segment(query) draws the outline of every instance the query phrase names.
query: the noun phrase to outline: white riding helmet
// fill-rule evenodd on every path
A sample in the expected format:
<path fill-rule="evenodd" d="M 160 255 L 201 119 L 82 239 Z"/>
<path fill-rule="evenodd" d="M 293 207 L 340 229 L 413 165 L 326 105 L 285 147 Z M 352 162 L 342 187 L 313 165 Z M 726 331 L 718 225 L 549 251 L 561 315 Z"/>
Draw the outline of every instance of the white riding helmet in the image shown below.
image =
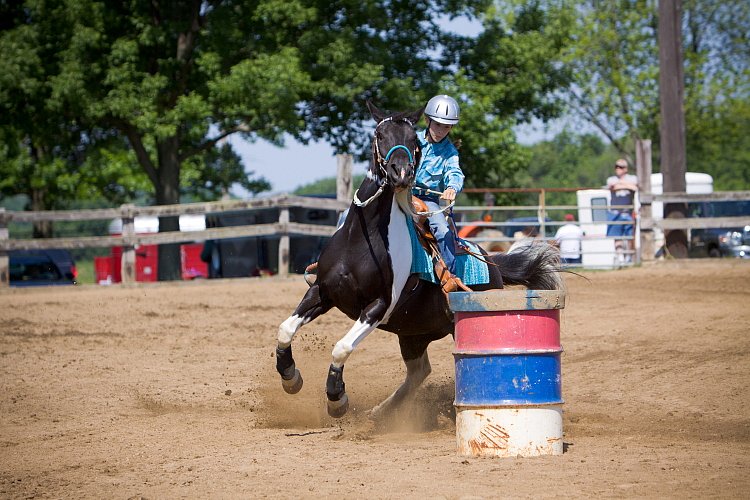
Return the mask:
<path fill-rule="evenodd" d="M 429 100 L 425 108 L 424 114 L 429 118 L 439 123 L 449 125 L 456 125 L 459 121 L 459 106 L 455 99 L 447 95 L 437 95 Z"/>

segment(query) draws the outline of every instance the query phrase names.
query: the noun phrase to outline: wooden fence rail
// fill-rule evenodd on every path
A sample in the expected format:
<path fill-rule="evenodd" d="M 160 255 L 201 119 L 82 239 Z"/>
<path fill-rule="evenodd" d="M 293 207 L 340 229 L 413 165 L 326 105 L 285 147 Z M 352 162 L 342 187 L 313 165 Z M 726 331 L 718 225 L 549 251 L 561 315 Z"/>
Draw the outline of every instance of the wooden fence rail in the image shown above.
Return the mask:
<path fill-rule="evenodd" d="M 289 220 L 289 210 L 293 207 L 342 211 L 350 204 L 339 200 L 288 195 L 283 195 L 256 200 L 240 200 L 143 207 L 124 205 L 117 209 L 95 209 L 75 211 L 42 211 L 14 212 L 0 208 L 0 286 L 7 286 L 9 282 L 9 261 L 7 252 L 14 250 L 63 248 L 67 249 L 113 247 L 123 247 L 122 270 L 123 283 L 135 282 L 135 248 L 140 245 L 178 243 L 240 237 L 279 236 L 279 273 L 282 277 L 288 274 L 289 260 L 289 237 L 294 235 L 331 237 L 336 228 L 332 226 L 296 223 Z M 197 231 L 178 231 L 144 234 L 136 234 L 134 224 L 136 216 L 176 216 L 188 214 L 208 214 L 262 208 L 279 208 L 279 221 L 275 223 L 213 228 Z M 36 239 L 9 239 L 8 225 L 12 222 L 106 220 L 120 217 L 123 223 L 122 236 L 112 236 Z"/>
<path fill-rule="evenodd" d="M 242 237 L 279 236 L 279 275 L 287 276 L 289 268 L 289 240 L 292 235 L 329 237 L 335 230 L 334 226 L 303 224 L 289 221 L 290 208 L 304 208 L 343 211 L 349 206 L 349 201 L 288 195 L 283 195 L 263 199 L 226 201 L 143 207 L 124 205 L 119 208 L 72 211 L 16 212 L 0 208 L 0 287 L 9 285 L 8 252 L 12 250 L 62 248 L 66 249 L 116 247 L 123 247 L 122 276 L 124 284 L 135 281 L 135 248 L 140 245 L 179 243 Z M 266 208 L 279 208 L 279 220 L 274 223 L 214 228 L 197 231 L 180 231 L 144 234 L 135 234 L 135 216 L 170 216 L 207 214 Z M 122 235 L 66 238 L 34 239 L 9 239 L 8 225 L 12 222 L 106 220 L 120 218 L 123 222 Z M 655 219 L 651 217 L 639 217 L 636 222 L 641 228 L 641 240 L 656 228 L 663 230 L 707 228 L 726 228 L 750 225 L 750 216 L 672 219 Z M 650 208 L 653 202 L 674 203 L 750 200 L 750 190 L 696 195 L 680 193 L 666 193 L 662 194 L 640 193 L 641 208 Z M 545 204 L 545 189 L 526 189 L 522 192 L 538 192 L 539 204 L 513 207 L 485 206 L 453 207 L 459 213 L 517 210 L 536 210 L 542 231 L 546 223 L 554 227 L 563 223 L 545 220 L 548 213 L 564 210 L 595 208 L 571 205 L 553 206 Z M 505 223 L 475 221 L 473 224 L 502 227 Z M 515 189 L 497 189 L 493 190 L 474 190 L 478 192 L 520 192 Z M 484 238 L 480 241 L 507 241 L 509 237 L 498 240 Z M 565 187 L 565 191 L 576 191 Z"/>
<path fill-rule="evenodd" d="M 700 217 L 657 219 L 650 217 L 642 217 L 640 221 L 641 229 L 647 229 L 659 228 L 663 230 L 719 228 L 729 228 L 750 225 L 750 215 L 745 216 L 719 217 Z M 660 194 L 642 193 L 639 196 L 641 206 L 651 206 L 653 202 L 672 203 L 688 203 L 750 200 L 750 191 L 727 191 L 705 194 L 667 193 Z"/>

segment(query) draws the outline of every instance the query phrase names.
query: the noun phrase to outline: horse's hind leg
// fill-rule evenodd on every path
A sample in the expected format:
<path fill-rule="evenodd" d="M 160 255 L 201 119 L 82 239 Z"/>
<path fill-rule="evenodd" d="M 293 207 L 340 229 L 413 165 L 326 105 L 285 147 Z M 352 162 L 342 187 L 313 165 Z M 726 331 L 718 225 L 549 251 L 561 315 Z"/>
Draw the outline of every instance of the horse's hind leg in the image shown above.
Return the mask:
<path fill-rule="evenodd" d="M 427 377 L 431 372 L 431 367 L 427 352 L 427 346 L 432 339 L 424 339 L 420 337 L 399 336 L 399 342 L 401 351 L 407 370 L 406 379 L 389 397 L 372 409 L 370 416 L 373 420 L 377 420 L 381 418 L 404 402 L 407 398 L 411 398 Z"/>
<path fill-rule="evenodd" d="M 296 394 L 301 390 L 303 383 L 300 371 L 296 367 L 292 354 L 291 342 L 299 328 L 328 311 L 330 307 L 323 304 L 319 292 L 319 287 L 314 285 L 307 292 L 293 314 L 280 325 L 277 338 L 276 359 L 276 368 L 282 379 L 282 386 L 287 393 Z"/>

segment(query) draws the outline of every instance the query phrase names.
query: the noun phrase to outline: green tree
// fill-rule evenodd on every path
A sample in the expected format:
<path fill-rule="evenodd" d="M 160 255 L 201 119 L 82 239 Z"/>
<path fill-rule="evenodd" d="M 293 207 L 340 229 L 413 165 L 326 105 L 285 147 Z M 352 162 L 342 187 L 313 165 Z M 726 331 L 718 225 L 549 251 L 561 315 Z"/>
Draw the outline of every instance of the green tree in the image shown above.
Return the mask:
<path fill-rule="evenodd" d="M 467 178 L 466 187 L 517 187 L 524 178 L 530 159 L 528 150 L 517 143 L 514 126 L 528 121 L 533 117 L 547 120 L 559 116 L 561 109 L 554 98 L 554 92 L 567 86 L 570 77 L 560 64 L 562 51 L 568 42 L 568 12 L 564 6 L 544 9 L 536 2 L 526 2 L 516 6 L 491 6 L 485 13 L 482 32 L 475 40 L 459 40 L 465 50 L 456 50 L 457 58 L 455 64 L 460 69 L 455 76 L 446 78 L 447 88 L 461 96 L 461 122 L 452 134 L 460 142 L 461 165 Z M 498 199 L 497 203 L 513 203 L 516 197 L 506 195 Z M 474 202 L 481 202 L 480 197 L 475 197 Z"/>
<path fill-rule="evenodd" d="M 490 4 L 476 10 L 482 29 L 478 36 L 464 36 L 447 32 L 440 35 L 439 42 L 446 50 L 436 59 L 433 79 L 409 94 L 406 102 L 400 93 L 393 92 L 393 80 L 379 95 L 390 110 L 413 109 L 415 102 L 423 106 L 432 95 L 446 93 L 456 97 L 461 107 L 461 121 L 450 134 L 459 147 L 462 168 L 466 176 L 465 187 L 516 187 L 529 165 L 529 151 L 517 143 L 513 127 L 534 117 L 548 119 L 558 116 L 562 109 L 554 98 L 553 92 L 568 84 L 568 74 L 560 68 L 559 61 L 568 36 L 566 14 L 562 7 L 554 11 L 545 10 L 534 4 L 502 9 Z M 368 129 L 362 129 L 351 139 L 361 145 L 359 159 L 366 160 L 370 155 Z M 321 185 L 328 186 L 326 193 L 335 191 L 335 179 L 300 188 L 299 193 L 319 192 Z M 482 197 L 472 195 L 468 202 L 481 203 Z M 509 197 L 498 202 L 511 201 Z"/>
<path fill-rule="evenodd" d="M 253 178 L 246 173 L 241 159 L 230 144 L 226 143 L 208 150 L 203 155 L 190 158 L 183 165 L 183 183 L 182 191 L 183 195 L 203 201 L 208 201 L 230 197 L 230 189 L 236 185 L 251 193 L 258 193 L 271 189 L 270 183 L 263 178 Z"/>
<path fill-rule="evenodd" d="M 458 2 L 422 1 L 417 8 L 409 2 L 343 2 L 279 0 L 227 0 L 154 3 L 143 0 L 122 3 L 87 0 L 74 2 L 28 1 L 10 31 L 36 30 L 49 31 L 62 21 L 70 33 L 53 44 L 54 50 L 43 58 L 59 62 L 59 68 L 50 81 L 52 97 L 88 126 L 115 131 L 125 139 L 152 186 L 156 205 L 179 203 L 186 162 L 197 167 L 199 158 L 227 136 L 238 133 L 250 140 L 264 139 L 280 144 L 285 132 L 302 141 L 323 138 L 342 151 L 365 144 L 362 132 L 370 123 L 364 108 L 365 98 L 377 95 L 378 100 L 404 108 L 415 90 L 433 79 L 440 32 L 434 21 L 439 9 L 450 15 L 470 10 L 483 2 Z M 160 250 L 159 279 L 178 278 L 176 246 Z M 177 230 L 177 218 L 163 218 L 160 230 Z"/>
<path fill-rule="evenodd" d="M 652 137 L 658 143 L 654 134 L 659 114 L 658 95 L 658 48 L 656 44 L 656 0 L 632 0 L 612 2 L 602 2 L 598 0 L 581 0 L 576 2 L 578 14 L 574 24 L 574 42 L 566 49 L 564 61 L 573 73 L 573 82 L 567 93 L 567 102 L 574 114 L 593 125 L 620 151 L 632 159 L 635 139 Z"/>
<path fill-rule="evenodd" d="M 594 187 L 603 185 L 603 180 L 610 175 L 610 166 L 614 161 L 616 152 L 610 149 L 597 134 L 575 134 L 568 130 L 564 130 L 551 139 L 527 147 L 531 154 L 530 166 L 520 185 L 524 187 Z"/>
<path fill-rule="evenodd" d="M 658 12 L 656 0 L 624 0 L 613 2 L 597 0 L 575 0 L 576 12 L 573 41 L 565 51 L 565 64 L 573 73 L 573 82 L 566 95 L 566 101 L 575 116 L 595 126 L 624 155 L 633 160 L 635 139 L 652 138 L 657 168 L 659 164 L 659 97 L 658 80 L 659 64 L 657 38 Z M 685 87 L 684 97 L 688 169 L 714 174 L 717 188 L 724 189 L 750 186 L 750 166 L 741 136 L 747 128 L 747 111 L 750 100 L 750 59 L 749 54 L 750 4 L 742 0 L 684 0 L 682 29 Z"/>
<path fill-rule="evenodd" d="M 564 188 L 601 187 L 606 179 L 611 173 L 611 166 L 619 154 L 612 145 L 608 144 L 597 134 L 577 134 L 566 129 L 552 138 L 526 147 L 531 157 L 529 168 L 521 178 L 518 186 L 525 187 Z M 577 201 L 575 193 L 555 192 L 547 192 L 545 202 L 549 205 L 576 205 Z M 550 215 L 555 219 L 562 220 L 563 212 Z"/>
<path fill-rule="evenodd" d="M 555 61 L 564 40 L 564 24 L 535 5 L 515 8 L 510 16 L 487 0 L 422 0 L 418 3 L 386 0 L 368 2 L 276 0 L 226 0 L 158 3 L 136 0 L 123 4 L 98 0 L 28 0 L 7 26 L 14 37 L 32 30 L 52 39 L 47 51 L 37 51 L 33 39 L 19 49 L 12 42 L 3 46 L 14 53 L 14 62 L 33 56 L 51 67 L 36 79 L 45 90 L 34 99 L 46 105 L 45 113 L 62 131 L 77 133 L 68 141 L 52 138 L 51 144 L 76 145 L 79 154 L 113 158 L 116 165 L 126 165 L 134 158 L 151 187 L 156 204 L 174 204 L 195 183 L 197 196 L 210 196 L 226 188 L 227 180 L 220 172 L 236 172 L 237 165 L 227 151 L 216 151 L 217 144 L 230 134 L 281 144 L 286 133 L 300 141 L 323 140 L 333 145 L 337 153 L 350 152 L 366 155 L 372 124 L 364 103 L 369 98 L 393 110 L 415 109 L 437 92 L 453 92 L 463 104 L 465 118 L 455 134 L 463 141 L 469 182 L 510 184 L 516 170 L 524 167 L 523 150 L 516 145 L 511 125 L 530 116 L 552 117 L 556 110 L 548 94 L 565 80 Z M 484 33 L 475 39 L 441 31 L 438 19 L 460 15 L 484 19 Z M 160 250 L 160 280 L 178 277 L 176 247 Z M 36 71 L 34 63 L 6 65 L 9 89 L 25 88 L 17 83 Z M 8 108 L 21 109 L 25 96 L 2 95 Z M 160 230 L 177 230 L 177 218 L 163 218 Z M 109 171 L 107 186 L 112 187 L 118 176 Z"/>
<path fill-rule="evenodd" d="M 687 161 L 689 170 L 708 172 L 713 175 L 716 189 L 724 190 L 750 189 L 750 152 L 747 146 L 747 132 L 750 128 L 750 3 L 738 0 L 723 1 L 715 0 L 683 0 L 683 49 L 685 56 L 685 109 Z"/>
<path fill-rule="evenodd" d="M 59 63 L 55 57 L 56 48 L 66 43 L 72 35 L 69 19 L 62 19 L 58 16 L 40 16 L 39 23 L 27 24 L 23 22 L 27 15 L 26 8 L 17 2 L 1 2 L 0 7 L 1 30 L 0 35 L 0 108 L 0 134 L 2 141 L 0 148 L 0 195 L 11 196 L 22 193 L 27 195 L 28 208 L 35 210 L 65 208 L 67 201 L 73 199 L 81 183 L 80 174 L 70 166 L 80 164 L 79 145 L 84 141 L 83 130 L 79 122 L 73 118 L 76 113 L 56 99 L 50 80 L 58 73 Z M 33 233 L 35 237 L 48 237 L 52 235 L 51 223 L 35 223 Z M 96 135 L 92 134 L 87 139 L 95 141 Z M 41 11 L 47 13 L 43 6 L 39 6 Z"/>
<path fill-rule="evenodd" d="M 298 187 L 294 192 L 295 195 L 329 195 L 337 192 L 337 179 L 334 177 L 329 177 Z M 356 187 L 360 186 L 366 176 L 363 174 L 352 174 L 352 185 Z"/>
<path fill-rule="evenodd" d="M 85 121 L 85 107 L 79 99 L 62 99 L 60 90 L 69 84 L 63 75 L 71 62 L 60 49 L 75 43 L 76 37 L 86 38 L 74 29 L 79 11 L 54 2 L 2 2 L 0 6 L 2 29 L 0 35 L 0 128 L 0 196 L 9 198 L 23 193 L 26 209 L 37 210 L 72 209 L 79 206 L 82 201 L 97 207 L 128 202 L 149 191 L 146 175 L 136 170 L 137 162 L 128 145 L 115 129 L 106 129 Z M 33 237 L 53 237 L 52 223 L 34 223 Z"/>

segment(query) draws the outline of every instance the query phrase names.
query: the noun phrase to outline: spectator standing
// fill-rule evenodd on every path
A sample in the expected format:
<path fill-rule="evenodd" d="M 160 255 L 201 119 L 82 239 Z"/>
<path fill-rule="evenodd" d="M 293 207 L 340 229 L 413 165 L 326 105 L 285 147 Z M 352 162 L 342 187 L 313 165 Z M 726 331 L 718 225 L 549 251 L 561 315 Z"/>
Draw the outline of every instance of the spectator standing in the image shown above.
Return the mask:
<path fill-rule="evenodd" d="M 585 233 L 578 224 L 575 223 L 575 218 L 573 214 L 566 214 L 564 218 L 567 223 L 559 227 L 555 235 L 555 243 L 560 250 L 561 262 L 564 264 L 582 264 L 581 245 L 581 241 Z"/>
<path fill-rule="evenodd" d="M 638 189 L 638 178 L 634 175 L 628 174 L 628 164 L 626 160 L 621 158 L 615 162 L 615 174 L 607 179 L 607 187 L 611 193 L 609 217 L 610 222 L 620 222 L 620 224 L 610 224 L 607 229 L 607 236 L 615 237 L 615 249 L 620 264 L 631 261 L 634 247 L 633 240 L 633 207 L 635 193 Z"/>

